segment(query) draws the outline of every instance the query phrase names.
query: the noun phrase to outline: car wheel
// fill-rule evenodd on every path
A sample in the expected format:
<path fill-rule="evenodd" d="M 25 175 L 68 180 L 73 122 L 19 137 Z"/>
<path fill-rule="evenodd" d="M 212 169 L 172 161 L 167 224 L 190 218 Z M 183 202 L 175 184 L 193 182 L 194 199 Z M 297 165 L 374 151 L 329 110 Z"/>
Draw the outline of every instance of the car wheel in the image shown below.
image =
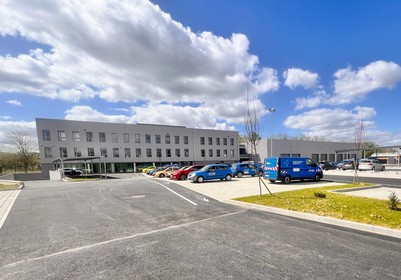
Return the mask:
<path fill-rule="evenodd" d="M 226 181 L 230 181 L 232 178 L 233 177 L 229 174 L 227 175 L 226 175 L 225 179 Z"/>
<path fill-rule="evenodd" d="M 372 169 L 372 171 L 375 171 L 375 166 L 373 166 Z"/>
<path fill-rule="evenodd" d="M 187 178 L 188 177 L 184 174 L 181 174 L 179 178 L 181 179 L 179 180 L 186 180 Z"/>
<path fill-rule="evenodd" d="M 314 177 L 313 181 L 318 182 L 320 181 L 321 177 L 319 174 L 316 174 Z"/>
<path fill-rule="evenodd" d="M 199 183 L 203 183 L 204 181 L 204 177 L 201 176 L 197 178 L 197 182 Z"/>
<path fill-rule="evenodd" d="M 242 178 L 243 175 L 242 172 L 238 172 L 237 175 L 238 178 Z"/>
<path fill-rule="evenodd" d="M 258 174 L 259 177 L 262 177 L 264 173 L 263 171 L 259 171 Z"/>
<path fill-rule="evenodd" d="M 386 170 L 385 169 L 384 165 L 381 170 L 382 171 Z"/>
<path fill-rule="evenodd" d="M 275 183 L 275 180 L 268 180 L 272 183 Z"/>
<path fill-rule="evenodd" d="M 291 177 L 288 175 L 284 177 L 282 181 L 283 183 L 288 184 L 291 182 Z"/>
<path fill-rule="evenodd" d="M 165 174 L 160 174 L 159 176 L 160 178 L 164 178 L 165 176 Z"/>

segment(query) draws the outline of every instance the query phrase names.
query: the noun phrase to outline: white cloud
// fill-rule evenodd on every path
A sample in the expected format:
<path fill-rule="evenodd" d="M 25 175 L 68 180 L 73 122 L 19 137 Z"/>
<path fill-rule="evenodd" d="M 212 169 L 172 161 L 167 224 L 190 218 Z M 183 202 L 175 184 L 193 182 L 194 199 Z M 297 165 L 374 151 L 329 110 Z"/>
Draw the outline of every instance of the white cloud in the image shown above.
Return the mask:
<path fill-rule="evenodd" d="M 20 101 L 16 100 L 9 100 L 5 102 L 8 104 L 10 104 L 16 106 L 22 106 L 22 103 Z"/>
<path fill-rule="evenodd" d="M 14 36 L 18 34 L 29 40 L 39 42 L 53 48 L 49 54 L 42 50 L 33 50 L 28 54 L 21 54 L 16 57 L 0 57 L 0 92 L 18 92 L 67 100 L 76 102 L 83 99 L 92 99 L 97 96 L 111 102 L 134 102 L 139 100 L 165 102 L 172 104 L 177 101 L 188 102 L 203 102 L 209 99 L 235 99 L 243 97 L 247 77 L 247 73 L 251 72 L 250 90 L 256 97 L 269 91 L 278 90 L 279 84 L 275 70 L 258 66 L 258 58 L 248 53 L 249 42 L 246 36 L 241 34 L 234 34 L 229 38 L 218 37 L 209 32 L 196 34 L 176 21 L 147 0 L 119 1 L 93 0 L 83 1 L 58 1 L 46 0 L 39 5 L 36 1 L 0 1 L 0 34 Z"/>
<path fill-rule="evenodd" d="M 301 130 L 306 136 L 320 136 L 335 141 L 354 142 L 356 123 L 363 118 L 363 122 L 366 136 L 369 141 L 382 141 L 383 139 L 371 139 L 371 136 L 373 132 L 378 133 L 378 132 L 375 126 L 374 118 L 376 115 L 374 108 L 366 107 L 361 107 L 357 106 L 353 110 L 337 109 L 316 109 L 297 115 L 290 116 L 285 120 L 284 125 L 290 129 Z M 378 142 L 379 144 L 383 144 L 385 142 Z"/>
<path fill-rule="evenodd" d="M 296 87 L 300 86 L 306 89 L 310 89 L 315 88 L 318 86 L 319 79 L 319 75 L 317 73 L 313 73 L 307 70 L 305 70 L 297 68 L 291 68 L 286 71 L 284 71 L 283 76 L 285 80 L 284 85 L 292 89 L 296 88 Z"/>
<path fill-rule="evenodd" d="M 386 88 L 390 89 L 395 87 L 401 80 L 401 67 L 393 62 L 377 61 L 371 63 L 368 65 L 360 68 L 356 71 L 353 71 L 350 67 L 338 70 L 334 75 L 336 79 L 334 82 L 334 87 L 335 95 L 327 102 L 331 104 L 345 104 L 352 103 L 363 100 L 368 93 L 381 88 Z"/>
<path fill-rule="evenodd" d="M 325 103 L 329 96 L 324 90 L 317 90 L 314 94 L 313 96 L 309 96 L 301 98 L 296 98 L 295 102 L 296 104 L 295 110 L 300 110 L 306 108 L 313 108 Z"/>

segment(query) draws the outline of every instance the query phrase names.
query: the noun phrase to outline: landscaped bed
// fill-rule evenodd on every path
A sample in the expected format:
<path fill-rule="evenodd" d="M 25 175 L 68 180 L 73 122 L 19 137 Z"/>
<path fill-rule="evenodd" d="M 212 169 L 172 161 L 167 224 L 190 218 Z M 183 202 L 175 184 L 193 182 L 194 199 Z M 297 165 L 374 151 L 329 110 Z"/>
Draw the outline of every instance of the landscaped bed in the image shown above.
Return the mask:
<path fill-rule="evenodd" d="M 0 183 L 0 190 L 9 189 L 18 189 L 20 185 L 18 184 L 8 184 Z"/>
<path fill-rule="evenodd" d="M 397 211 L 389 209 L 387 200 L 374 199 L 370 198 L 358 197 L 332 192 L 334 190 L 350 188 L 361 187 L 361 184 L 356 185 L 352 185 L 333 186 L 327 187 L 306 189 L 277 193 L 273 195 L 267 195 L 246 197 L 234 199 L 239 201 L 286 209 L 295 211 L 331 217 L 363 223 L 397 229 L 401 229 L 401 206 L 399 203 Z"/>

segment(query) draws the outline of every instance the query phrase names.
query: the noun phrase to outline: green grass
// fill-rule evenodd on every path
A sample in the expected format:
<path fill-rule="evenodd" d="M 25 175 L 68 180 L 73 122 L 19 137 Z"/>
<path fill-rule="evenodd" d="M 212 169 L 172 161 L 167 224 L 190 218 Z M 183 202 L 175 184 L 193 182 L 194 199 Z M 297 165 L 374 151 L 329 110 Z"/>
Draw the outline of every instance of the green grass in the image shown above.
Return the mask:
<path fill-rule="evenodd" d="M 363 185 L 345 185 L 306 189 L 277 193 L 273 195 L 253 196 L 234 199 L 239 201 L 286 209 L 289 210 L 319 215 L 368 224 L 386 227 L 396 229 L 401 229 L 401 205 L 398 204 L 398 210 L 390 210 L 388 206 L 388 201 L 370 198 L 358 197 L 338 193 L 330 192 L 333 190 L 360 187 Z M 326 194 L 326 198 L 318 198 L 313 194 L 317 192 Z"/>
<path fill-rule="evenodd" d="M 17 189 L 19 188 L 19 184 L 0 184 L 0 189 Z"/>

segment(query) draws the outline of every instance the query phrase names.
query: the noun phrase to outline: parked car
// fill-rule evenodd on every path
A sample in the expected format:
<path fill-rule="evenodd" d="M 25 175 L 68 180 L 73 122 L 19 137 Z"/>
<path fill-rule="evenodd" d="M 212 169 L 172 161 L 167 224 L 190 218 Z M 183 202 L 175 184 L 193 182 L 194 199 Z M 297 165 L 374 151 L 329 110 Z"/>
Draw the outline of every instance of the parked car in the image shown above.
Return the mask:
<path fill-rule="evenodd" d="M 230 166 L 229 166 L 225 164 L 212 164 L 204 166 L 202 169 L 189 173 L 188 178 L 191 182 L 197 182 L 201 183 L 205 181 L 220 179 L 220 180 L 224 180 L 230 181 L 232 178 L 232 174 Z"/>
<path fill-rule="evenodd" d="M 188 166 L 183 169 L 180 169 L 172 172 L 170 176 L 170 179 L 175 180 L 186 180 L 188 176 L 188 174 L 194 171 L 197 171 L 204 167 L 204 165 L 191 165 L 193 166 Z"/>
<path fill-rule="evenodd" d="M 323 177 L 323 173 L 321 168 L 310 158 L 292 157 L 270 157 L 265 159 L 264 174 L 264 178 L 268 179 L 272 183 L 279 180 L 283 183 L 287 184 L 294 180 L 298 180 L 311 179 L 317 182 Z"/>
<path fill-rule="evenodd" d="M 156 167 L 150 170 L 145 174 L 152 176 L 153 176 L 153 174 L 159 171 L 161 171 L 165 169 L 167 167 L 163 166 L 163 167 L 158 166 L 160 167 Z"/>
<path fill-rule="evenodd" d="M 384 171 L 385 169 L 385 167 L 379 160 L 375 159 L 362 159 L 359 161 L 359 165 L 358 169 L 361 170 L 379 170 Z"/>
<path fill-rule="evenodd" d="M 322 162 L 318 162 L 318 164 L 322 170 L 333 170 L 337 169 L 337 166 L 330 162 L 326 161 L 320 161 Z"/>
<path fill-rule="evenodd" d="M 347 159 L 349 160 L 344 160 L 340 162 L 337 166 L 337 169 L 347 170 L 348 169 L 355 169 L 354 164 L 354 160 L 352 159 Z"/>
<path fill-rule="evenodd" d="M 146 173 L 154 169 L 156 167 L 154 166 L 149 166 L 147 167 L 146 167 L 139 169 L 139 173 L 140 172 Z"/>
<path fill-rule="evenodd" d="M 75 176 L 80 176 L 82 173 L 82 171 L 77 169 L 71 168 L 65 168 L 63 169 L 64 175 L 72 177 Z"/>
<path fill-rule="evenodd" d="M 232 163 L 231 170 L 234 178 L 236 175 L 239 179 L 240 178 L 245 175 L 249 175 L 253 177 L 253 176 L 257 175 L 259 176 L 263 176 L 263 170 L 261 165 L 252 165 L 248 163 L 234 163 L 233 165 Z"/>
<path fill-rule="evenodd" d="M 162 170 L 158 171 L 153 174 L 154 177 L 157 177 L 162 178 L 170 176 L 170 173 L 174 171 L 179 169 L 179 167 L 177 166 L 170 166 L 172 167 L 168 167 Z"/>

